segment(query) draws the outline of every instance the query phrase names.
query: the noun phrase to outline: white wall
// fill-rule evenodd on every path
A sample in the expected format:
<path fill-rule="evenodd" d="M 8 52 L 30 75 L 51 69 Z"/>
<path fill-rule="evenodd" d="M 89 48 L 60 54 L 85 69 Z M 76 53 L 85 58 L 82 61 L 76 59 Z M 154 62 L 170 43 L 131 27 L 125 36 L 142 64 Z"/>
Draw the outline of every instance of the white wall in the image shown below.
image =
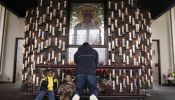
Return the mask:
<path fill-rule="evenodd" d="M 22 18 L 19 18 L 9 11 L 7 11 L 7 21 L 5 35 L 6 35 L 5 38 L 4 56 L 3 59 L 3 71 L 0 81 L 12 82 L 13 80 L 14 63 L 15 50 L 15 46 L 16 38 L 18 37 L 22 37 L 23 39 L 24 35 L 24 28 L 25 24 L 24 20 L 26 19 Z"/>
<path fill-rule="evenodd" d="M 169 69 L 172 70 L 173 62 L 171 49 L 172 45 L 172 42 L 170 41 L 171 39 L 171 30 L 170 17 L 170 13 L 168 12 L 166 13 L 157 19 L 152 21 L 152 26 L 151 24 L 152 30 L 152 37 L 153 39 L 157 39 L 160 40 L 160 58 L 161 62 L 160 60 L 161 64 L 161 78 L 163 74 L 167 74 Z"/>

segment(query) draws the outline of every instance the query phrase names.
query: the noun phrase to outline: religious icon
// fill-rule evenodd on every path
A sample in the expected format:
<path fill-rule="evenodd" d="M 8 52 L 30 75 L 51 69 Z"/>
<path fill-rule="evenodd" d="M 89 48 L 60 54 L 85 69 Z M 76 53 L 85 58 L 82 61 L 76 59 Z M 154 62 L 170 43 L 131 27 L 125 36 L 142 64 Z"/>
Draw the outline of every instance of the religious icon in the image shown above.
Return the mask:
<path fill-rule="evenodd" d="M 100 3 L 72 3 L 72 7 L 70 17 L 70 28 L 69 41 L 69 45 L 80 45 L 85 42 L 89 42 L 92 45 L 104 45 L 104 12 L 103 5 Z"/>

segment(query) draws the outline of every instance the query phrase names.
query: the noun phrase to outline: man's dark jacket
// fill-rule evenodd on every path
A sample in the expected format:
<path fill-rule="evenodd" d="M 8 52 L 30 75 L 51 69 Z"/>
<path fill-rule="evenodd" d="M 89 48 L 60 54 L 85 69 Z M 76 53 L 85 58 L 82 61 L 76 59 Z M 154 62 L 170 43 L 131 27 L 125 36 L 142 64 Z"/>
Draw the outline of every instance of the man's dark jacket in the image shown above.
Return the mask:
<path fill-rule="evenodd" d="M 75 53 L 74 57 L 74 61 L 77 65 L 76 68 L 77 66 L 76 70 L 76 74 L 83 74 L 96 75 L 96 67 L 98 63 L 98 55 L 97 51 L 93 49 L 90 45 L 82 45 L 82 46 L 77 49 L 79 50 Z"/>

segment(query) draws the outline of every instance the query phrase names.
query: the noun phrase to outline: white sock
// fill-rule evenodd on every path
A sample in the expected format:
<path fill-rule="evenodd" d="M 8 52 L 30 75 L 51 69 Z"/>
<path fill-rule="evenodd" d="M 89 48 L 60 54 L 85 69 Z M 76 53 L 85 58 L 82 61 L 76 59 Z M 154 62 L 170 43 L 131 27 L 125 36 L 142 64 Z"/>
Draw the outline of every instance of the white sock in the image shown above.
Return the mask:
<path fill-rule="evenodd" d="M 75 94 L 72 99 L 73 100 L 80 100 L 80 96 L 77 94 Z"/>
<path fill-rule="evenodd" d="M 92 100 L 98 100 L 96 96 L 93 94 L 92 94 L 89 99 Z"/>

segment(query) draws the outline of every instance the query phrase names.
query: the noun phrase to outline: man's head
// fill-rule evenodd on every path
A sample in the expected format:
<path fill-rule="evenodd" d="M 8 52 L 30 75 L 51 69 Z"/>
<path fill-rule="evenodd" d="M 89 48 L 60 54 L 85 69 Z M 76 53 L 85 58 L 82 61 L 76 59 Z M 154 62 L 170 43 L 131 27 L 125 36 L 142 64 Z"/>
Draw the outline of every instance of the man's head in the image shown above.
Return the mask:
<path fill-rule="evenodd" d="M 66 74 L 65 81 L 70 82 L 72 82 L 72 78 L 71 75 L 67 75 Z"/>
<path fill-rule="evenodd" d="M 49 69 L 46 71 L 46 75 L 50 77 L 54 76 L 54 74 L 55 74 L 53 70 Z"/>
<path fill-rule="evenodd" d="M 84 42 L 83 45 L 84 46 L 86 46 L 90 44 L 88 42 Z"/>

